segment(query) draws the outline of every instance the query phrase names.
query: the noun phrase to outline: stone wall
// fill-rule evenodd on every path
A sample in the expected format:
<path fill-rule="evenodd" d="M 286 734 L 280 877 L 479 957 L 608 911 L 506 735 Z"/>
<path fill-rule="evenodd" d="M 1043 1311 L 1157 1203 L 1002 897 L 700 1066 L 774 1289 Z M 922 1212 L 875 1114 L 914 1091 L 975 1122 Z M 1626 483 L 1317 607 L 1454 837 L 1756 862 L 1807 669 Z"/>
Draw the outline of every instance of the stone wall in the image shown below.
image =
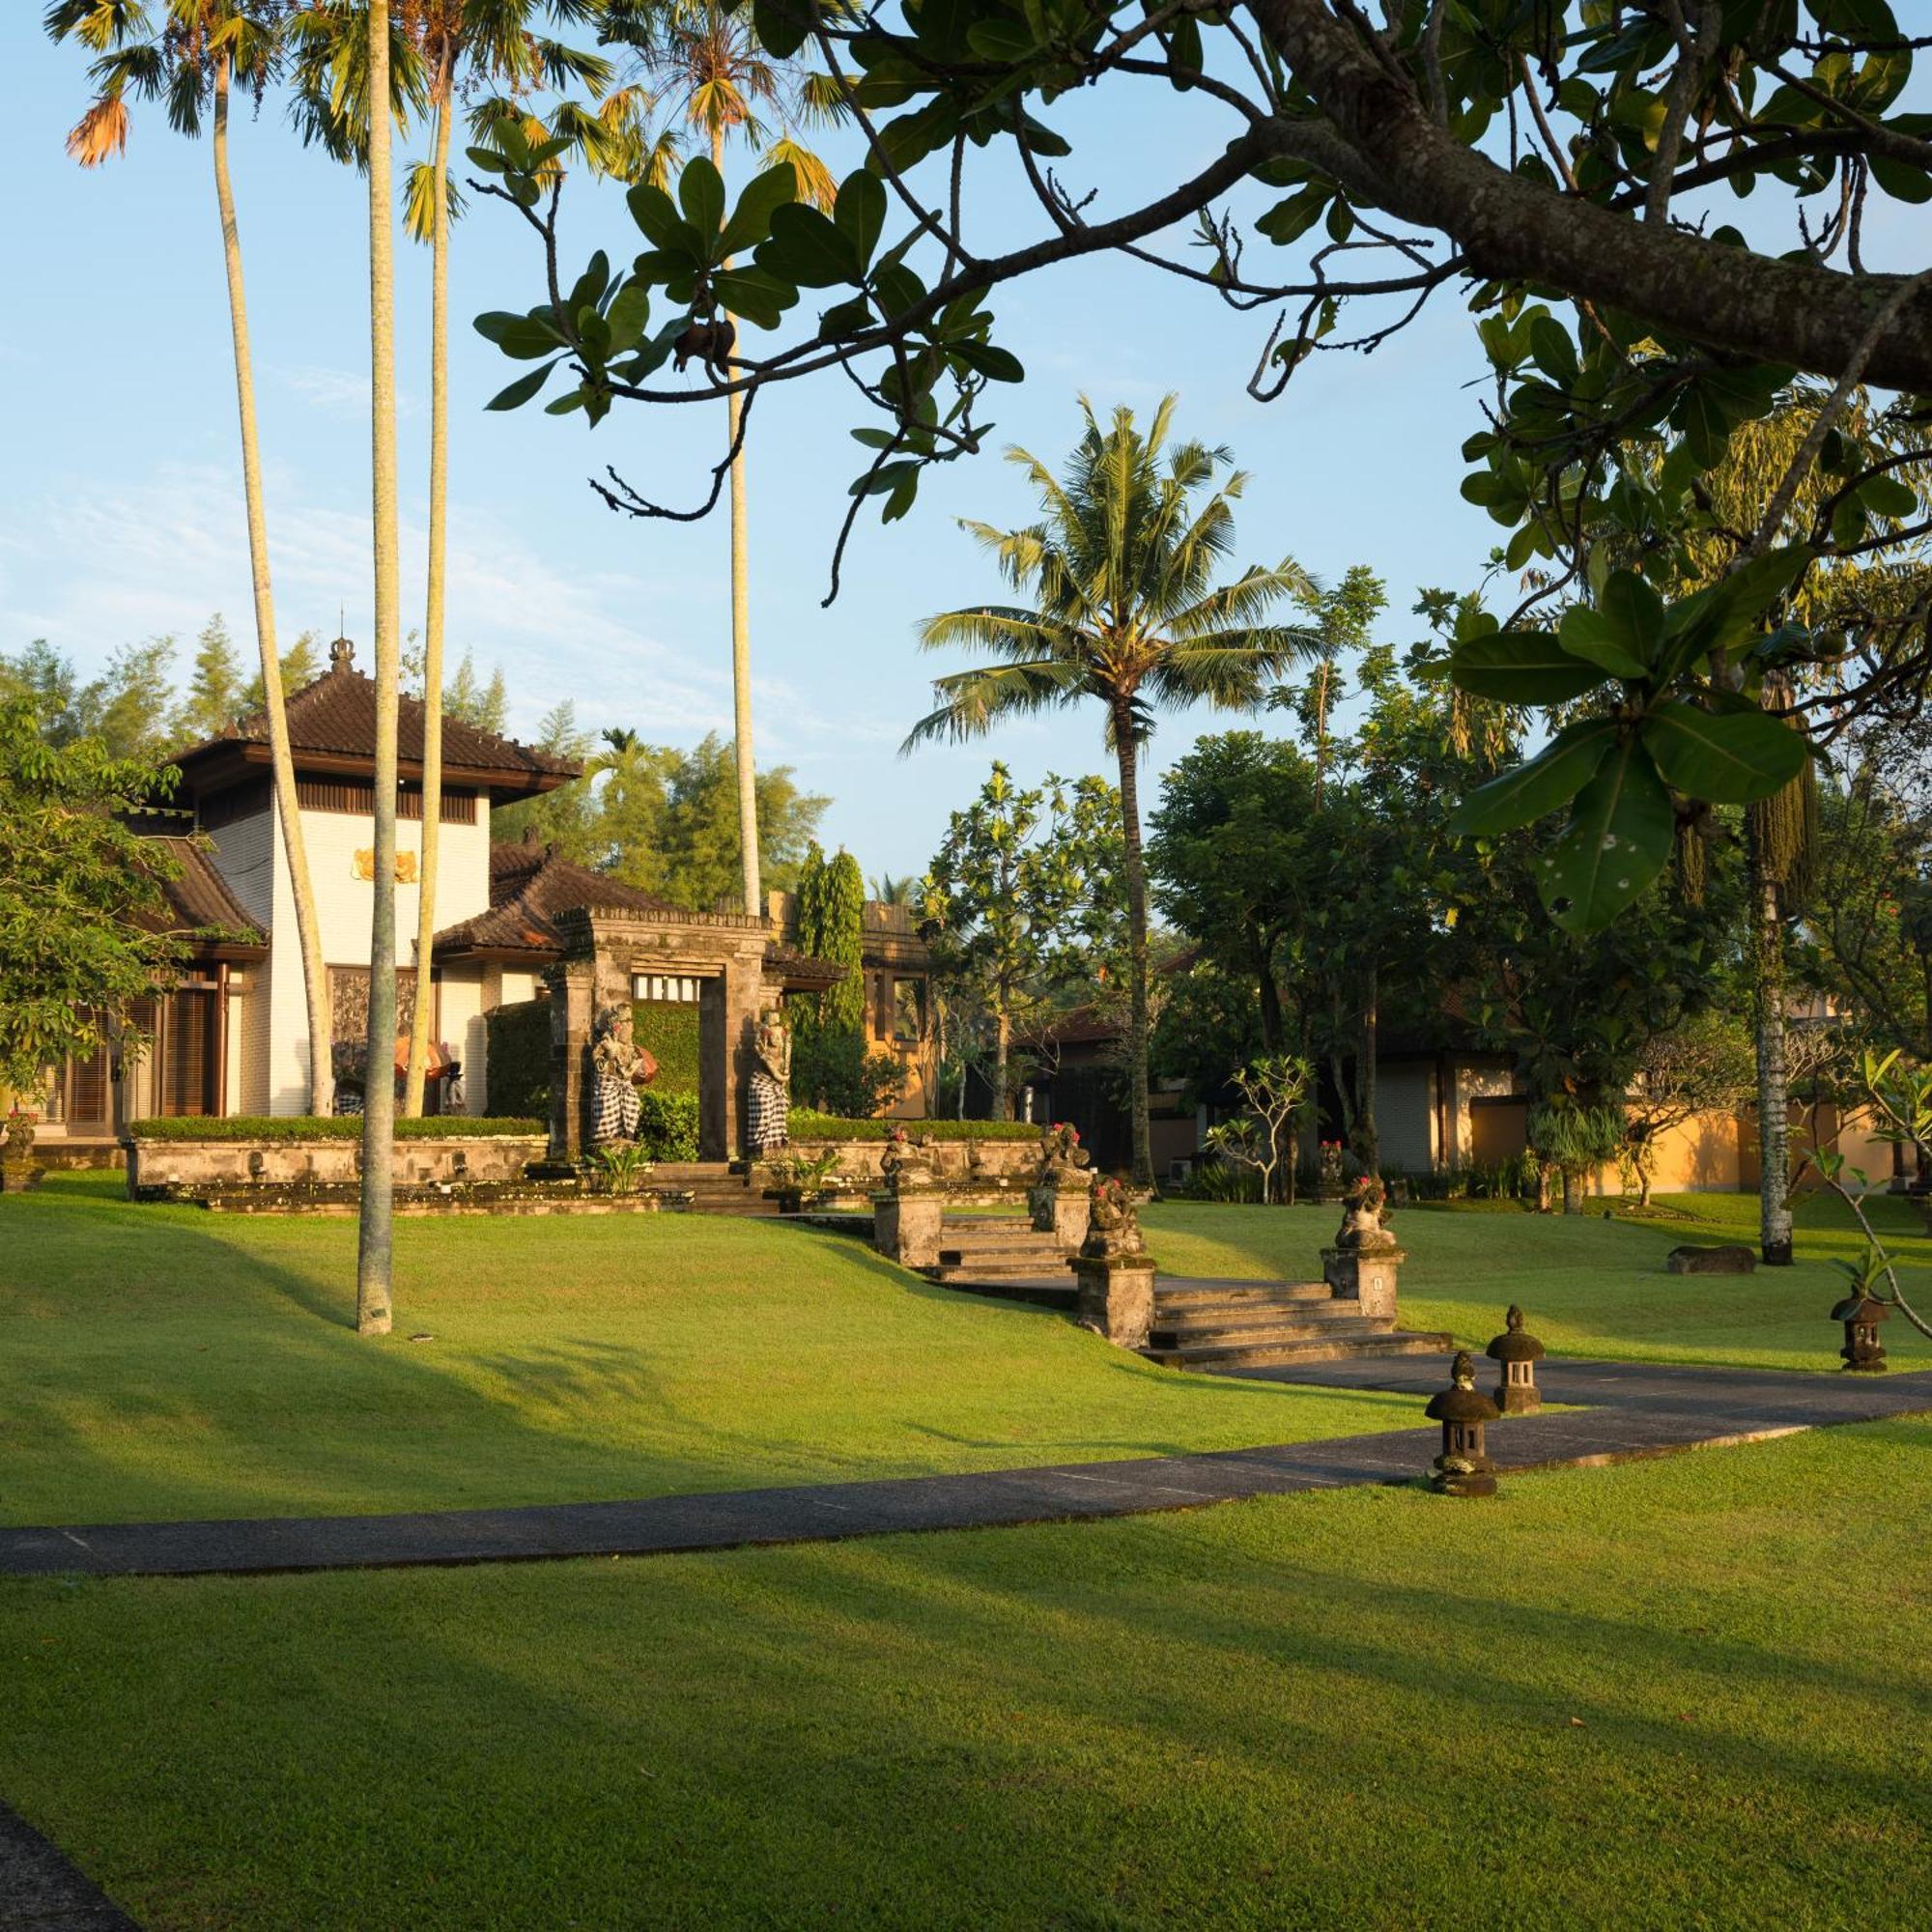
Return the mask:
<path fill-rule="evenodd" d="M 138 1137 L 128 1143 L 128 1181 L 130 1198 L 147 1198 L 159 1191 L 355 1181 L 359 1172 L 360 1141 L 354 1139 L 266 1141 L 149 1139 Z M 522 1179 L 526 1165 L 542 1157 L 547 1144 L 542 1136 L 481 1136 L 397 1141 L 391 1169 L 397 1185 L 448 1183 L 456 1180 L 511 1181 Z"/>
<path fill-rule="evenodd" d="M 1024 1195 L 1037 1177 L 1040 1156 L 1037 1139 L 1009 1140 L 934 1140 L 920 1151 L 937 1179 L 953 1192 L 977 1186 L 995 1192 Z M 881 1176 L 881 1159 L 891 1143 L 876 1139 L 834 1141 L 795 1139 L 791 1151 L 810 1155 L 833 1148 L 839 1155 L 839 1173 L 857 1181 L 876 1181 Z M 917 1135 L 918 1122 L 907 1122 L 910 1131 Z"/>

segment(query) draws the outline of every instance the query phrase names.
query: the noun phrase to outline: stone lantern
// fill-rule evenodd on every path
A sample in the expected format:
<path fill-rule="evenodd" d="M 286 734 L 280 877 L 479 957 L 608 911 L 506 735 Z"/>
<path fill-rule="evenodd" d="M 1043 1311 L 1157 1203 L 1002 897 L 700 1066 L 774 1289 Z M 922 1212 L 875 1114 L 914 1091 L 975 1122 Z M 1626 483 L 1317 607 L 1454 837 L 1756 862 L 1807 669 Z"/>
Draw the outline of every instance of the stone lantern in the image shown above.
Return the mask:
<path fill-rule="evenodd" d="M 1883 1372 L 1887 1369 L 1886 1351 L 1878 1339 L 1878 1324 L 1889 1318 L 1889 1310 L 1886 1304 L 1859 1292 L 1846 1297 L 1833 1309 L 1831 1319 L 1843 1322 L 1845 1342 L 1839 1352 L 1847 1370 L 1871 1373 Z"/>
<path fill-rule="evenodd" d="M 1442 1453 L 1434 1461 L 1431 1486 L 1439 1493 L 1467 1496 L 1494 1495 L 1497 1485 L 1485 1447 L 1485 1426 L 1499 1416 L 1497 1405 L 1474 1387 L 1475 1363 L 1467 1350 L 1459 1350 L 1452 1361 L 1452 1385 L 1432 1398 L 1425 1410 L 1427 1417 L 1442 1422 Z"/>
<path fill-rule="evenodd" d="M 1506 1312 L 1506 1331 L 1492 1340 L 1485 1353 L 1501 1365 L 1501 1378 L 1495 1393 L 1495 1401 L 1504 1415 L 1536 1413 L 1542 1405 L 1535 1379 L 1535 1364 L 1547 1352 L 1540 1341 L 1525 1332 L 1523 1311 L 1513 1303 Z"/>

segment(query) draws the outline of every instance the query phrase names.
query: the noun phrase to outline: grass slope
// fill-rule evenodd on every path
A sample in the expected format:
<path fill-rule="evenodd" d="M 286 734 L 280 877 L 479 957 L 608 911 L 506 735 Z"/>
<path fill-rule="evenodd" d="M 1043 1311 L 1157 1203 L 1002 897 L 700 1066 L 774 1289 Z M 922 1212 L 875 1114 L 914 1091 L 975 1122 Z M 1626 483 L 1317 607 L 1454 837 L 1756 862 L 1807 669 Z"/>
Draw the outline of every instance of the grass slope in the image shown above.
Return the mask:
<path fill-rule="evenodd" d="M 1819 1433 L 1756 1447 L 1511 1481 L 1493 1505 L 1384 1489 L 1269 1500 L 1174 1517 L 669 1559 L 291 1578 L 15 1585 L 0 1595 L 0 1788 L 155 1931 L 483 1927 L 1918 1927 L 1932 1882 L 1931 1423 L 1915 1421 Z"/>
<path fill-rule="evenodd" d="M 1501 1329 L 1503 1310 L 1513 1300 L 1526 1308 L 1531 1330 L 1555 1353 L 1789 1369 L 1835 1369 L 1843 1332 L 1827 1318 L 1846 1287 L 1831 1259 L 1861 1254 L 1863 1242 L 1843 1205 L 1830 1197 L 1804 1196 L 1798 1205 L 1797 1265 L 1736 1277 L 1680 1277 L 1665 1272 L 1664 1256 L 1679 1243 L 1756 1242 L 1756 1197 L 1685 1194 L 1662 1199 L 1670 1218 L 1639 1220 L 1419 1206 L 1399 1210 L 1392 1225 L 1409 1258 L 1400 1279 L 1401 1318 L 1406 1327 L 1447 1330 L 1479 1349 Z M 1340 1210 L 1332 1207 L 1287 1208 L 1176 1203 L 1153 1206 L 1143 1217 L 1152 1252 L 1174 1273 L 1309 1277 L 1319 1272 L 1318 1250 L 1334 1233 Z M 1918 1211 L 1899 1199 L 1879 1199 L 1869 1210 L 1918 1288 L 1915 1306 L 1932 1308 L 1932 1246 Z M 1932 1346 L 1894 1316 L 1883 1337 L 1899 1367 L 1932 1367 Z"/>
<path fill-rule="evenodd" d="M 0 1521 L 19 1523 L 384 1511 L 609 1498 L 780 1483 L 1071 1462 L 1268 1443 L 1414 1424 L 1413 1403 L 1177 1376 L 1112 1348 L 1056 1316 L 927 1286 L 843 1238 L 766 1222 L 691 1217 L 403 1219 L 397 1226 L 398 1332 L 380 1341 L 353 1334 L 354 1223 L 297 1217 L 245 1218 L 127 1204 L 112 1175 L 53 1177 L 38 1195 L 0 1198 Z"/>

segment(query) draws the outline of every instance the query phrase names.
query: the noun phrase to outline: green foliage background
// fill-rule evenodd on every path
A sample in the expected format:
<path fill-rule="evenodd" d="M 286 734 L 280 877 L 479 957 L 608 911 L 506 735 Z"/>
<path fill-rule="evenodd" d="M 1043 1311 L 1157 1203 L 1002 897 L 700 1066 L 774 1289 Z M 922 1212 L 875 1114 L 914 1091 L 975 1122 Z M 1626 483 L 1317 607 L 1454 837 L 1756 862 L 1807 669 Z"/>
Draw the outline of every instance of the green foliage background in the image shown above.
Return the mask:
<path fill-rule="evenodd" d="M 491 1102 L 514 1113 L 548 1117 L 552 1068 L 551 1016 L 548 999 L 501 1005 L 487 1015 L 487 1090 Z"/>

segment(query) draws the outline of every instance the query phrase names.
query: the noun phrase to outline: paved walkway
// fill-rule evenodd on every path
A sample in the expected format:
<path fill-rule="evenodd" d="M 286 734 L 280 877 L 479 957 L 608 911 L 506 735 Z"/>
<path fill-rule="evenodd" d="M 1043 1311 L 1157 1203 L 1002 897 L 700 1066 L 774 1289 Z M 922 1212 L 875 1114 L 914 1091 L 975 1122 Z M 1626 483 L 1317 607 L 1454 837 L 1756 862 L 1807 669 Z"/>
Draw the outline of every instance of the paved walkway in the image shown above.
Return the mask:
<path fill-rule="evenodd" d="M 5 1806 L 0 1804 L 0 1927 L 6 1932 L 138 1932 L 136 1925 L 45 1839 Z"/>
<path fill-rule="evenodd" d="M 1332 1487 L 1401 1481 L 1421 1475 L 1439 1443 L 1439 1431 L 1428 1428 L 1234 1451 L 963 1474 L 750 1490 L 621 1501 L 411 1514 L 0 1529 L 0 1576 L 249 1574 L 672 1552 L 829 1540 L 900 1531 L 972 1528 L 1108 1518 Z M 1502 1471 L 1582 1464 L 1758 1439 L 1810 1427 L 1932 1410 L 1932 1371 L 1869 1377 L 1736 1371 L 1567 1360 L 1545 1362 L 1540 1379 L 1549 1401 L 1589 1406 L 1576 1412 L 1512 1419 L 1492 1429 L 1490 1449 Z M 1241 1372 L 1252 1378 L 1425 1395 L 1445 1383 L 1440 1360 L 1397 1358 Z"/>

